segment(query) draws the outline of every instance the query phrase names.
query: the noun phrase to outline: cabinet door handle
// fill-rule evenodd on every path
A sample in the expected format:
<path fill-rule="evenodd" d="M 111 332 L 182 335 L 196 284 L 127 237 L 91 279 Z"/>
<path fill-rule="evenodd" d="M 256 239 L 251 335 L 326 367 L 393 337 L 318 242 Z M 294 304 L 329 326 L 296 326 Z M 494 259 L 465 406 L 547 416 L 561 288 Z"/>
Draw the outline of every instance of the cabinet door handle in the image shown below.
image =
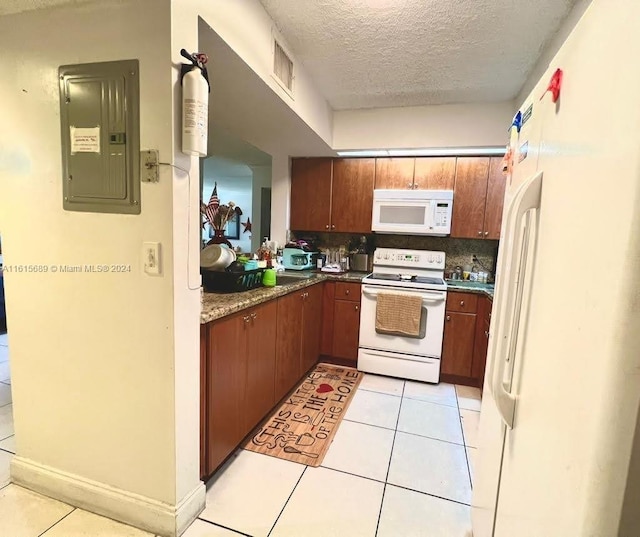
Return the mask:
<path fill-rule="evenodd" d="M 484 234 L 486 236 L 488 236 L 489 232 L 490 231 L 485 231 Z"/>
<path fill-rule="evenodd" d="M 251 319 L 255 320 L 257 317 L 257 313 L 253 312 L 255 313 L 251 313 L 251 315 L 250 313 Z"/>
<path fill-rule="evenodd" d="M 478 236 L 482 236 L 482 231 L 478 231 Z"/>
<path fill-rule="evenodd" d="M 451 319 L 451 318 L 448 314 L 446 317 L 446 321 L 450 321 Z"/>
<path fill-rule="evenodd" d="M 408 183 L 407 186 L 408 189 L 413 189 L 413 185 L 412 183 Z"/>
<path fill-rule="evenodd" d="M 345 294 L 348 295 L 350 294 L 350 290 L 348 288 L 346 291 L 345 289 Z"/>
<path fill-rule="evenodd" d="M 413 187 L 414 191 L 415 189 L 419 189 L 419 185 L 418 183 L 414 183 Z"/>
<path fill-rule="evenodd" d="M 329 224 L 327 224 L 326 226 L 325 224 L 325 229 L 329 229 Z"/>
<path fill-rule="evenodd" d="M 332 224 L 331 227 L 331 229 L 335 229 L 335 225 Z"/>
<path fill-rule="evenodd" d="M 465 303 L 464 300 L 461 300 L 460 302 L 460 306 L 464 307 Z"/>
<path fill-rule="evenodd" d="M 489 331 L 485 330 L 484 332 L 486 337 L 488 338 L 489 336 Z"/>
<path fill-rule="evenodd" d="M 244 316 L 243 319 L 245 323 L 249 323 L 250 320 L 250 316 Z"/>
<path fill-rule="evenodd" d="M 355 311 L 359 311 L 359 307 L 357 304 L 355 307 Z"/>

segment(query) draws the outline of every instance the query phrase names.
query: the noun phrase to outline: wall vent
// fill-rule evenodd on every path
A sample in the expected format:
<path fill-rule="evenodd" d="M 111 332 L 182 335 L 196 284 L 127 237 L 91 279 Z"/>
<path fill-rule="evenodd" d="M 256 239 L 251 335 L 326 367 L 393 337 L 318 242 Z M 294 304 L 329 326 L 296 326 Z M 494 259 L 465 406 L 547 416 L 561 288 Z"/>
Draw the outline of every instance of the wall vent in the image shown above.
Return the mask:
<path fill-rule="evenodd" d="M 276 79 L 291 96 L 293 96 L 293 86 L 294 78 L 293 67 L 293 62 L 281 44 L 274 38 L 274 53 L 273 74 Z"/>

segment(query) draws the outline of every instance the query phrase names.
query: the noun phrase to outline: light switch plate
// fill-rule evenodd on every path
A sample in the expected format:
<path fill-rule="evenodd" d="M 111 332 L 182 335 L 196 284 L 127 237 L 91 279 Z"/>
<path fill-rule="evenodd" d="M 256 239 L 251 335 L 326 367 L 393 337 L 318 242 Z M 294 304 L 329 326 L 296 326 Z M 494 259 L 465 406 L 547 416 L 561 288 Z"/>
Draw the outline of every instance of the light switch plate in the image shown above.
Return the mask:
<path fill-rule="evenodd" d="M 141 152 L 140 164 L 141 168 L 140 173 L 141 181 L 146 182 L 159 182 L 159 154 L 157 150 L 145 150 Z"/>
<path fill-rule="evenodd" d="M 142 251 L 144 271 L 146 274 L 153 275 L 161 275 L 160 243 L 156 242 L 144 242 Z"/>

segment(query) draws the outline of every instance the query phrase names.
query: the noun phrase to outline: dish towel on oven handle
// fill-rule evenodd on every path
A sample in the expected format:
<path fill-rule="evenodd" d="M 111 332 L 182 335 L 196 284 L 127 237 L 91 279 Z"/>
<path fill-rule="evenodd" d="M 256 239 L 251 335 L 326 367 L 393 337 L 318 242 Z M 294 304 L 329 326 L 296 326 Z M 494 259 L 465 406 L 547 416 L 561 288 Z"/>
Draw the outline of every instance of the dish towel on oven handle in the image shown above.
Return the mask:
<path fill-rule="evenodd" d="M 422 310 L 422 298 L 419 296 L 395 293 L 381 293 L 377 294 L 376 307 L 376 317 L 375 324 L 376 332 L 381 333 L 399 334 L 417 337 L 420 332 L 420 325 Z"/>

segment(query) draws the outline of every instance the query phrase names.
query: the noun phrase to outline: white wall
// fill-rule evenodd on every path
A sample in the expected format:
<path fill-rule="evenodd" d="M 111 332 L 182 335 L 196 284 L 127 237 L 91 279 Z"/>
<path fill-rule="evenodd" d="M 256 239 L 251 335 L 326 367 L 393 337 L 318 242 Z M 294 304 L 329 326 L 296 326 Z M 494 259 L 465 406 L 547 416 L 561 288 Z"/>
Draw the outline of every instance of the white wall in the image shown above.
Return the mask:
<path fill-rule="evenodd" d="M 336 111 L 334 115 L 333 148 L 337 150 L 361 149 L 462 147 L 469 146 L 499 146 L 508 144 L 507 131 L 513 116 L 513 101 L 497 103 L 463 104 Z"/>
<path fill-rule="evenodd" d="M 6 274 L 5 281 L 8 318 L 10 323 L 14 411 L 18 458 L 148 499 L 158 505 L 174 506 L 198 486 L 198 404 L 199 392 L 198 337 L 199 299 L 197 267 L 197 222 L 191 243 L 196 245 L 189 284 L 187 266 L 188 201 L 198 208 L 197 159 L 175 159 L 176 164 L 191 168 L 191 186 L 183 174 L 162 166 L 159 184 L 142 184 L 140 216 L 67 212 L 62 209 L 61 153 L 57 70 L 60 65 L 136 58 L 140 60 L 140 101 L 141 147 L 159 149 L 161 161 L 174 162 L 176 119 L 173 108 L 171 53 L 170 0 L 109 0 L 77 6 L 0 17 L 0 66 L 7 75 L 0 80 L 0 100 L 3 104 L 3 127 L 0 131 L 0 221 L 5 265 L 118 264 L 131 266 L 131 272 L 112 274 Z M 142 274 L 141 242 L 158 241 L 162 246 L 162 275 L 156 278 Z"/>
<path fill-rule="evenodd" d="M 574 6 L 560 28 L 543 49 L 540 56 L 515 100 L 515 105 L 514 112 L 522 105 L 539 80 L 544 74 L 550 63 L 593 0 L 577 0 Z"/>
<path fill-rule="evenodd" d="M 175 35 L 196 35 L 198 22 L 196 17 L 201 16 L 210 27 L 224 39 L 229 45 L 264 82 L 271 88 L 327 143 L 331 144 L 332 128 L 332 112 L 327 102 L 315 88 L 315 84 L 306 73 L 303 66 L 293 58 L 295 65 L 295 95 L 293 100 L 271 76 L 273 60 L 272 52 L 273 30 L 273 22 L 258 0 L 171 0 L 173 12 L 172 16 Z"/>

